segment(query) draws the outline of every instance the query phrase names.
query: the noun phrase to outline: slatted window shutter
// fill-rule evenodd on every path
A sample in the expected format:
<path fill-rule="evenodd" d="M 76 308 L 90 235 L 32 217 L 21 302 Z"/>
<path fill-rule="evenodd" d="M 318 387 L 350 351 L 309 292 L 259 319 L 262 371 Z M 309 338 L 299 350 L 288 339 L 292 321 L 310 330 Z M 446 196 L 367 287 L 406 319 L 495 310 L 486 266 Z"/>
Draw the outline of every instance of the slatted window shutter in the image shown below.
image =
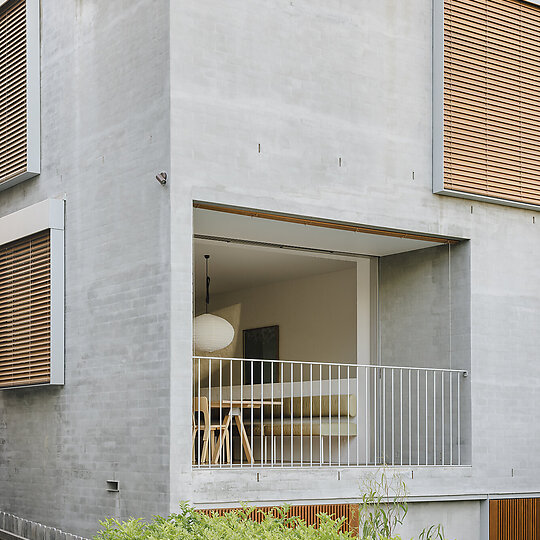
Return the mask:
<path fill-rule="evenodd" d="M 48 230 L 13 242 L 0 247 L 0 388 L 37 384 L 45 384 L 50 382 L 51 366 L 51 274 L 50 231 Z"/>
<path fill-rule="evenodd" d="M 34 0 L 9 0 L 0 6 L 0 190 L 40 173 L 39 172 L 39 3 Z"/>
<path fill-rule="evenodd" d="M 518 0 L 444 0 L 444 130 L 443 139 L 444 161 L 444 189 L 463 193 L 490 197 L 523 204 L 540 205 L 540 6 Z"/>

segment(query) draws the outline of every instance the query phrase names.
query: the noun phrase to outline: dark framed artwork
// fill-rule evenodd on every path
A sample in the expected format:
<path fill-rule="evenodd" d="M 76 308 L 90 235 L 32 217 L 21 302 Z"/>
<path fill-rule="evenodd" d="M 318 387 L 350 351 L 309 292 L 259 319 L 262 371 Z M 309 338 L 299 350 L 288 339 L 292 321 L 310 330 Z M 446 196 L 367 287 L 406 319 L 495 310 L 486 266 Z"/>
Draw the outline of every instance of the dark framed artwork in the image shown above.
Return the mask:
<path fill-rule="evenodd" d="M 279 367 L 278 363 L 264 362 L 260 360 L 279 360 L 279 325 L 270 326 L 243 330 L 243 350 L 245 359 L 253 359 L 253 362 L 244 362 L 244 384 L 261 384 L 261 378 L 263 383 L 278 382 L 279 372 Z"/>

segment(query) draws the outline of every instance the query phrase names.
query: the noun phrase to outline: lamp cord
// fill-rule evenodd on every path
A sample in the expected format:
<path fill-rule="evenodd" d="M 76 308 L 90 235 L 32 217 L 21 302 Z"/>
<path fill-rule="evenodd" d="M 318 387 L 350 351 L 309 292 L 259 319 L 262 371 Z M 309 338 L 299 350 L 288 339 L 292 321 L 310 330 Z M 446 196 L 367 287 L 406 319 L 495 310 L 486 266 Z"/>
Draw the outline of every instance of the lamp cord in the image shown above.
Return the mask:
<path fill-rule="evenodd" d="M 208 262 L 210 257 L 209 255 L 205 255 L 206 263 L 206 301 L 205 312 L 207 315 L 208 311 L 208 307 L 210 299 L 210 295 L 209 291 L 210 287 L 210 278 L 208 275 Z"/>

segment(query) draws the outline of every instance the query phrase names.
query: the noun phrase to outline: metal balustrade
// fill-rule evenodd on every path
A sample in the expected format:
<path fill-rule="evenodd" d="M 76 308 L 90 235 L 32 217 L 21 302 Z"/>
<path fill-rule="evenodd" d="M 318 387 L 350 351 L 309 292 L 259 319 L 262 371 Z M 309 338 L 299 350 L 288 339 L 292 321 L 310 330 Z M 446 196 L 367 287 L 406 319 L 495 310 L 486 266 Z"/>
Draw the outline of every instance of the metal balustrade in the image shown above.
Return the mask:
<path fill-rule="evenodd" d="M 462 370 L 271 360 L 207 357 L 193 357 L 192 459 L 194 468 L 306 467 L 413 466 L 449 466 L 462 464 L 463 429 L 462 414 L 463 385 L 467 372 Z"/>

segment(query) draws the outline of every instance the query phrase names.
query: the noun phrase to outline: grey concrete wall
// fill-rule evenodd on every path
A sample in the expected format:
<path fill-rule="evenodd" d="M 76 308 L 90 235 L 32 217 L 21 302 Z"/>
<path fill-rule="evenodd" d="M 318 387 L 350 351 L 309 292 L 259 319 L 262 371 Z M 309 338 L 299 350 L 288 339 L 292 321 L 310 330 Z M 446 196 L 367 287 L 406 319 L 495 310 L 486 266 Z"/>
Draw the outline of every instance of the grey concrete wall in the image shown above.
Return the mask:
<path fill-rule="evenodd" d="M 471 298 L 470 243 L 464 242 L 457 245 L 431 248 L 379 258 L 379 279 L 380 364 L 385 365 L 470 370 Z M 410 383 L 408 371 L 395 370 L 393 387 L 391 370 L 380 381 L 379 396 L 385 386 L 386 463 L 401 462 L 401 445 L 391 451 L 391 436 L 393 428 L 400 438 L 403 424 L 404 444 L 403 455 L 404 463 L 409 463 L 409 435 L 412 439 L 410 455 L 414 463 L 419 461 L 417 453 L 420 446 L 420 463 L 425 463 L 425 436 L 428 429 L 428 463 L 451 463 L 471 464 L 471 424 L 470 377 L 439 372 L 425 380 L 423 372 L 419 379 L 416 372 L 412 371 Z M 433 436 L 434 429 L 439 450 L 434 451 Z M 434 424 L 432 402 L 437 401 Z M 429 402 L 426 427 L 425 399 Z M 411 413 L 411 433 L 409 434 L 409 409 Z M 460 403 L 458 409 L 458 384 Z M 395 399 L 391 399 L 393 388 Z"/>
<path fill-rule="evenodd" d="M 41 35 L 42 175 L 0 193 L 0 217 L 49 197 L 66 197 L 66 336 L 65 387 L 0 391 L 0 510 L 85 536 L 95 532 L 104 516 L 147 516 L 169 509 L 169 197 L 153 176 L 161 170 L 169 170 L 168 2 L 164 0 L 138 0 L 127 2 L 46 0 L 41 6 Z M 106 492 L 106 480 L 115 478 L 121 483 L 119 494 Z"/>
<path fill-rule="evenodd" d="M 325 482 L 325 473 L 287 477 L 279 482 L 279 494 L 269 482 L 278 480 L 269 472 L 269 481 L 254 482 L 237 472 L 191 473 L 189 463 L 189 423 L 180 419 L 182 410 L 189 410 L 189 384 L 182 376 L 189 368 L 191 349 L 190 302 L 191 235 L 190 210 L 192 199 L 446 235 L 470 239 L 471 355 L 471 468 L 460 472 L 416 472 L 411 487 L 416 493 L 479 493 L 491 491 L 535 491 L 540 473 L 540 434 L 530 427 L 537 423 L 540 376 L 538 361 L 540 285 L 538 278 L 540 224 L 533 224 L 531 211 L 432 195 L 431 93 L 432 0 L 361 2 L 351 0 L 270 2 L 260 1 L 207 2 L 171 4 L 171 167 L 175 182 L 171 186 L 173 263 L 172 327 L 177 331 L 171 336 L 174 433 L 178 442 L 171 471 L 172 491 L 200 502 L 247 498 L 258 500 L 321 497 L 323 493 L 353 496 L 357 482 L 352 471 L 349 484 Z M 467 362 L 467 321 L 454 320 L 453 352 Z"/>
<path fill-rule="evenodd" d="M 438 502 L 410 503 L 403 525 L 398 527 L 396 531 L 404 539 L 418 538 L 422 530 L 433 525 L 442 525 L 446 538 L 450 540 L 480 540 L 480 501 L 456 501 L 454 502 Z"/>
<path fill-rule="evenodd" d="M 469 241 L 455 245 L 432 248 L 380 258 L 379 279 L 380 363 L 386 365 L 446 368 L 470 370 L 471 298 L 471 266 Z"/>

